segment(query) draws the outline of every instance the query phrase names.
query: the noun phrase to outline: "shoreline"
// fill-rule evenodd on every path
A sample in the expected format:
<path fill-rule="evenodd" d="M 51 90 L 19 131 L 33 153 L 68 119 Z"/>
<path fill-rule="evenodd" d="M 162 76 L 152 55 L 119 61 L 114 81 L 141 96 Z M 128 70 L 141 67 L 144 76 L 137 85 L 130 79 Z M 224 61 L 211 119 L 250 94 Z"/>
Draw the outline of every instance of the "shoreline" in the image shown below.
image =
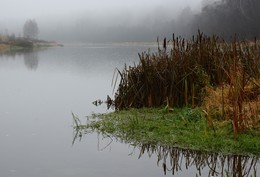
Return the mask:
<path fill-rule="evenodd" d="M 200 108 L 190 109 L 192 108 L 175 108 L 171 111 L 157 108 L 145 108 L 141 109 L 132 109 L 125 111 L 118 111 L 106 114 L 101 114 L 93 115 L 88 118 L 88 124 L 81 124 L 78 118 L 73 113 L 74 125 L 74 129 L 78 135 L 87 134 L 93 132 L 97 132 L 104 135 L 114 137 L 130 144 L 148 144 L 156 146 L 167 146 L 185 149 L 196 150 L 204 152 L 216 153 L 220 153 L 224 155 L 232 154 L 233 155 L 244 155 L 260 157 L 260 144 L 259 139 L 260 133 L 258 129 L 252 129 L 241 133 L 236 137 L 230 132 L 230 128 L 232 125 L 232 121 L 214 121 L 212 127 L 208 127 L 206 118 L 203 112 Z"/>
<path fill-rule="evenodd" d="M 43 48 L 54 47 L 63 47 L 63 44 L 60 44 L 54 41 L 37 40 L 33 39 L 20 38 L 16 39 L 7 41 L 0 41 L 0 53 L 3 53 L 13 51 L 17 51 L 27 49 Z"/>

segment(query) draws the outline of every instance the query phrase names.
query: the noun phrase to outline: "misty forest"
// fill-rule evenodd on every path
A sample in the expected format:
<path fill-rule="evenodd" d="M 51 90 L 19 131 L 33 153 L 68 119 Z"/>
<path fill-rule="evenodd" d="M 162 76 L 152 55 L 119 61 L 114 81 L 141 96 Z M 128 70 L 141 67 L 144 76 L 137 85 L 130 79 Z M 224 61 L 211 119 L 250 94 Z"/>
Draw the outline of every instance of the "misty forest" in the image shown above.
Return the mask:
<path fill-rule="evenodd" d="M 164 7 L 160 7 L 149 10 L 139 15 L 133 16 L 131 12 L 127 11 L 122 15 L 118 12 L 114 12 L 108 15 L 102 13 L 94 18 L 90 11 L 80 17 L 76 17 L 72 16 L 70 20 L 66 21 L 50 20 L 49 24 L 43 21 L 40 27 L 40 36 L 45 39 L 64 41 L 97 42 L 143 42 L 147 41 L 154 42 L 157 37 L 166 37 L 171 38 L 171 34 L 174 33 L 183 37 L 190 37 L 196 34 L 199 29 L 209 36 L 215 34 L 228 40 L 235 35 L 242 39 L 252 39 L 259 36 L 260 17 L 259 13 L 260 7 L 259 1 L 255 0 L 223 0 L 219 1 L 209 0 L 204 0 L 202 3 L 202 10 L 195 10 L 188 6 L 182 9 L 178 15 L 174 11 L 170 12 Z M 10 35 L 17 33 L 16 36 L 21 36 L 22 32 L 6 28 L 3 25 L 1 30 L 2 35 L 6 33 Z"/>
<path fill-rule="evenodd" d="M 237 34 L 241 39 L 251 39 L 260 36 L 259 32 L 260 30 L 260 16 L 258 12 L 260 7 L 260 2 L 256 0 L 251 0 L 247 1 L 243 0 L 235 1 L 237 0 L 224 0 L 221 2 L 216 2 L 212 4 L 205 6 L 202 10 L 202 14 L 196 15 L 189 25 L 194 27 L 197 23 L 199 28 L 207 34 L 215 34 L 228 39 L 229 38 Z"/>
<path fill-rule="evenodd" d="M 103 0 L 70 1 L 52 0 L 36 1 L 26 0 L 22 3 L 17 0 L 3 0 L 0 21 L 0 141 L 1 145 L 0 158 L 0 176 L 8 177 L 49 176 L 61 177 L 68 176 L 96 176 L 100 177 L 131 176 L 153 177 L 164 176 L 188 176 L 255 177 L 260 176 L 260 14 L 260 0 L 166 0 L 162 2 L 158 0 L 129 1 L 113 0 L 109 3 Z"/>
<path fill-rule="evenodd" d="M 260 2 L 257 0 L 224 0 L 211 3 L 206 3 L 209 1 L 204 0 L 205 5 L 199 13 L 194 11 L 189 7 L 184 8 L 175 18 L 175 16 L 169 17 L 170 13 L 166 18 L 164 15 L 164 8 L 159 8 L 150 13 L 151 17 L 146 17 L 136 24 L 128 24 L 128 22 L 123 22 L 123 24 L 110 25 L 105 23 L 103 25 L 84 17 L 80 20 L 79 20 L 75 26 L 68 27 L 64 33 L 59 34 L 61 38 L 63 37 L 72 40 L 74 39 L 87 41 L 110 42 L 141 41 L 139 42 L 148 41 L 154 41 L 158 36 L 171 38 L 171 34 L 175 33 L 184 37 L 189 37 L 196 34 L 199 29 L 208 35 L 214 34 L 224 38 L 229 39 L 236 34 L 242 39 L 252 39 L 260 36 L 260 13 L 259 15 L 260 7 Z M 123 19 L 117 20 L 128 21 L 127 16 Z"/>

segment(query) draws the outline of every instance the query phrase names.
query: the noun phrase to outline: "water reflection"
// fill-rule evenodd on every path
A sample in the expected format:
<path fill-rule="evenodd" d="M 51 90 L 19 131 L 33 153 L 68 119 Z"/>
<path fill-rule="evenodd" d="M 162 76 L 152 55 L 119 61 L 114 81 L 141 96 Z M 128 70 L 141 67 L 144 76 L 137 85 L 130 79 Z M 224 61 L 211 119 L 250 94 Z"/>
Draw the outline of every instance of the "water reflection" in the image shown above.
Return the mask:
<path fill-rule="evenodd" d="M 139 159 L 146 154 L 150 157 L 156 155 L 158 160 L 157 161 L 157 165 L 161 165 L 165 174 L 169 172 L 173 175 L 177 172 L 182 170 L 183 167 L 187 169 L 194 167 L 198 170 L 196 176 L 203 176 L 203 170 L 208 171 L 208 176 L 222 176 L 220 177 L 228 176 L 239 177 L 256 176 L 257 172 L 257 165 L 259 162 L 259 157 L 253 157 L 237 155 L 224 155 L 216 153 L 210 153 L 199 151 L 190 150 L 172 147 L 164 146 L 154 146 L 146 144 L 136 146 L 140 151 Z"/>
<path fill-rule="evenodd" d="M 38 66 L 39 61 L 38 56 L 38 51 L 36 50 L 30 50 L 32 51 L 28 51 L 24 52 L 24 62 L 26 67 L 30 70 L 36 70 Z"/>
<path fill-rule="evenodd" d="M 157 166 L 161 166 L 164 174 L 165 175 L 170 174 L 175 175 L 179 172 L 181 173 L 186 170 L 191 171 L 192 175 L 194 171 L 197 173 L 193 176 L 206 176 L 213 177 L 211 176 L 232 177 L 257 177 L 257 168 L 259 165 L 259 157 L 254 157 L 238 155 L 225 155 L 217 153 L 211 153 L 204 151 L 199 151 L 179 148 L 168 146 L 157 146 L 149 144 L 142 144 L 134 145 L 130 145 L 133 146 L 133 152 L 138 151 L 138 159 L 142 159 L 140 158 L 149 156 L 148 157 L 153 159 L 157 159 Z M 101 151 L 110 146 L 114 139 L 108 135 L 104 135 L 98 134 L 98 139 L 97 150 Z M 74 133 L 73 144 L 75 143 L 75 139 L 81 141 L 84 134 L 93 133 L 92 131 L 85 131 L 83 126 L 83 131 L 79 127 L 74 129 Z M 100 147 L 100 144 L 105 142 L 105 146 Z M 117 141 L 123 142 L 117 139 Z"/>
<path fill-rule="evenodd" d="M 21 52 L 17 51 L 18 52 L 7 51 L 5 52 L 0 52 L 0 57 L 7 56 L 11 58 L 15 59 L 16 56 L 21 56 Z"/>
<path fill-rule="evenodd" d="M 24 59 L 24 63 L 27 69 L 30 70 L 36 70 L 38 67 L 39 61 L 39 57 L 38 55 L 39 51 L 47 50 L 43 48 L 41 49 L 26 49 L 15 51 L 9 51 L 1 53 L 0 52 L 0 57 L 3 58 L 8 59 L 6 60 L 12 59 L 14 60 L 18 58 L 22 58 Z M 7 57 L 2 57 L 5 56 Z"/>

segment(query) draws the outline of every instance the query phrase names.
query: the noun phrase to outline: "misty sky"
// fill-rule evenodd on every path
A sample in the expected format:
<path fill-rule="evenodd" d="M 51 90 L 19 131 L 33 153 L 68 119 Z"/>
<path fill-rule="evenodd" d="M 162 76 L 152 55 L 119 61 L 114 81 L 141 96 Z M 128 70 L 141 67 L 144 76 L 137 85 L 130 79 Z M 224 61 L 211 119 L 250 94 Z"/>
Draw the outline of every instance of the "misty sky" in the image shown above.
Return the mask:
<path fill-rule="evenodd" d="M 85 36 L 86 40 L 94 40 L 91 36 L 104 34 L 105 30 L 100 30 L 106 28 L 113 32 L 113 28 L 124 30 L 125 32 L 122 36 L 128 33 L 124 27 L 133 31 L 140 31 L 140 24 L 144 24 L 147 23 L 146 27 L 152 28 L 161 22 L 166 23 L 170 23 L 184 8 L 189 7 L 194 11 L 199 11 L 202 5 L 202 0 L 0 0 L 1 4 L 0 9 L 0 30 L 8 29 L 9 33 L 14 33 L 17 35 L 22 35 L 22 29 L 24 22 L 28 19 L 35 19 L 38 23 L 40 30 L 39 37 L 48 39 L 59 40 L 65 36 L 71 40 L 77 40 L 83 38 L 78 36 L 72 35 L 72 31 L 77 31 L 77 33 Z M 154 30 L 157 32 L 150 32 L 150 36 L 154 35 L 154 39 L 160 33 L 158 28 Z M 143 32 L 138 35 L 141 36 L 145 33 L 145 29 Z M 205 0 L 209 2 L 213 0 Z M 128 41 L 128 38 L 123 39 Z M 106 40 L 112 40 L 112 36 L 111 39 Z"/>
<path fill-rule="evenodd" d="M 1 19 L 6 18 L 12 18 L 16 19 L 27 18 L 37 18 L 42 16 L 57 15 L 65 15 L 83 12 L 89 10 L 96 13 L 103 13 L 115 11 L 119 11 L 123 9 L 127 9 L 135 11 L 136 10 L 142 10 L 146 11 L 158 7 L 167 7 L 171 6 L 172 10 L 177 10 L 186 6 L 197 8 L 201 5 L 201 0 L 1 0 Z"/>

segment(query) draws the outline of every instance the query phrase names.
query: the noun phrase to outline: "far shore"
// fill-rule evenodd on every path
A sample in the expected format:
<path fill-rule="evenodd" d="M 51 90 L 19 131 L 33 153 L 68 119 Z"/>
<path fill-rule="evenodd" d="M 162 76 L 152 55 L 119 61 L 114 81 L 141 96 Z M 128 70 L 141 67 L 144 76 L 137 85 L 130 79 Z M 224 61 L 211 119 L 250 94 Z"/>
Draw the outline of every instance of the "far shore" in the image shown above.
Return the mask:
<path fill-rule="evenodd" d="M 40 48 L 47 47 L 62 47 L 63 45 L 64 44 L 60 44 L 54 41 L 48 41 L 36 39 L 22 38 L 14 38 L 16 39 L 12 39 L 0 40 L 0 51 L 1 53 L 11 51 L 21 50 L 26 49 Z"/>

